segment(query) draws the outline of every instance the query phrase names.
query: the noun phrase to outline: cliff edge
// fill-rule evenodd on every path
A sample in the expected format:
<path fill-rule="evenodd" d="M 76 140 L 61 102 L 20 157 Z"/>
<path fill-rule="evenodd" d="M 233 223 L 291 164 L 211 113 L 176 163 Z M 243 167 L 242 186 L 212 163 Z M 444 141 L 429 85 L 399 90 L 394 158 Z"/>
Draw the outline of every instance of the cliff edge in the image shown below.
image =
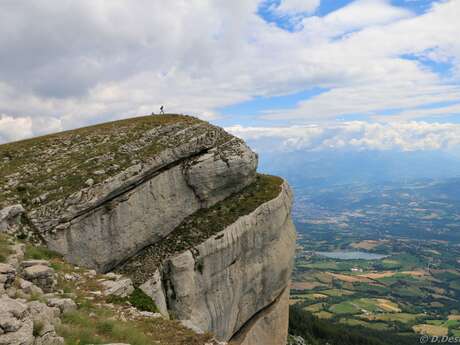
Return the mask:
<path fill-rule="evenodd" d="M 295 230 L 290 217 L 292 194 L 286 182 L 276 177 L 256 174 L 257 156 L 243 141 L 206 122 L 185 115 L 166 115 L 135 118 L 94 126 L 0 146 L 0 231 L 45 244 L 48 248 L 61 254 L 68 262 L 104 273 L 115 271 L 131 278 L 136 286 L 153 299 L 163 315 L 179 320 L 197 332 L 211 332 L 220 340 L 236 344 L 285 344 L 287 333 L 288 307 L 288 290 L 295 245 Z"/>

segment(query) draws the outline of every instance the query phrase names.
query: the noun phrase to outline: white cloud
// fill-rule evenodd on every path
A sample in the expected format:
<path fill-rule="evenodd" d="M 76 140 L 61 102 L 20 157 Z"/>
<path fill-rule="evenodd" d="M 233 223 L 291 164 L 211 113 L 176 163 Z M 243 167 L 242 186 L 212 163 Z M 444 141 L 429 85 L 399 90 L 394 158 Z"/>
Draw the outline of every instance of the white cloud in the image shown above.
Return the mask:
<path fill-rule="evenodd" d="M 415 16 L 409 11 L 399 7 L 392 6 L 389 0 L 355 0 L 349 4 L 335 11 L 330 13 L 323 17 L 307 17 L 303 20 L 304 32 L 307 34 L 311 33 L 318 34 L 322 36 L 331 37 L 342 35 L 349 32 L 371 26 L 382 25 L 394 22 L 403 19 L 409 18 Z"/>
<path fill-rule="evenodd" d="M 4 114 L 0 114 L 0 143 L 5 142 L 15 141 L 28 138 L 35 135 L 42 135 L 51 132 L 57 132 L 63 130 L 62 124 L 60 120 L 55 118 L 38 117 L 33 119 L 30 117 L 12 117 Z"/>
<path fill-rule="evenodd" d="M 282 15 L 290 15 L 302 13 L 312 13 L 318 8 L 320 4 L 320 0 L 281 0 L 280 4 L 274 8 L 275 12 Z"/>
<path fill-rule="evenodd" d="M 0 142 L 5 142 L 14 141 L 29 137 L 33 135 L 32 126 L 32 122 L 30 118 L 15 118 L 2 114 L 0 117 Z"/>
<path fill-rule="evenodd" d="M 452 150 L 460 148 L 460 124 L 447 124 L 419 122 L 410 122 L 386 124 L 378 123 L 371 123 L 360 121 L 354 121 L 334 125 L 312 126 L 268 127 L 252 127 L 234 126 L 226 128 L 230 132 L 250 142 L 259 150 L 279 150 L 283 151 L 306 150 L 334 150 L 338 149 L 357 150 L 391 150 L 412 151 L 435 150 Z"/>
<path fill-rule="evenodd" d="M 264 21 L 257 13 L 259 0 L 210 1 L 190 0 L 167 1 L 87 0 L 74 1 L 38 0 L 31 2 L 4 0 L 0 5 L 0 113 L 15 119 L 31 119 L 33 135 L 59 128 L 65 129 L 116 118 L 149 113 L 165 103 L 167 111 L 197 114 L 207 119 L 218 118 L 217 108 L 248 100 L 255 96 L 272 96 L 292 93 L 318 86 L 331 90 L 314 98 L 299 103 L 297 108 L 267 113 L 267 118 L 288 119 L 296 123 L 329 121 L 339 116 L 360 113 L 377 116 L 386 108 L 403 108 L 400 120 L 411 119 L 414 115 L 409 112 L 428 103 L 460 100 L 458 79 L 460 68 L 460 43 L 457 39 L 460 25 L 456 15 L 460 10 L 460 1 L 452 0 L 438 3 L 426 14 L 417 16 L 384 0 L 356 0 L 349 5 L 323 17 L 311 16 L 303 20 L 303 29 L 297 32 L 288 32 Z M 403 54 L 414 54 L 431 59 L 451 62 L 454 79 L 447 81 L 418 62 L 399 58 Z M 286 10 L 314 11 L 319 1 L 292 1 L 283 1 L 279 7 Z M 5 121 L 0 124 L 0 132 L 8 132 L 1 126 L 7 126 Z M 0 141 L 12 140 L 3 135 Z"/>

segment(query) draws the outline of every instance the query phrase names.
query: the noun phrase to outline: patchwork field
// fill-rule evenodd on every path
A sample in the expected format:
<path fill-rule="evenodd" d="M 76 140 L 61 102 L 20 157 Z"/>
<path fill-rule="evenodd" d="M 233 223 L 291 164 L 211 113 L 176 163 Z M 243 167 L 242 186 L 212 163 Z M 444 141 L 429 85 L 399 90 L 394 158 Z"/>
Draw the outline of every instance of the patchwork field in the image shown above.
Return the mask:
<path fill-rule="evenodd" d="M 378 248 L 388 256 L 378 260 L 367 260 L 357 259 L 343 260 L 323 257 L 315 254 L 298 255 L 296 268 L 291 289 L 291 299 L 321 319 L 325 319 L 355 327 L 364 327 L 374 330 L 397 332 L 410 332 L 433 335 L 453 335 L 460 333 L 460 272 L 455 255 L 441 251 L 445 244 L 425 242 L 423 250 L 415 250 L 413 242 L 389 240 L 374 241 L 370 240 L 348 242 L 338 241 L 333 237 L 337 247 L 353 250 L 357 248 Z M 436 255 L 437 263 L 433 259 L 434 252 L 442 254 Z M 331 244 L 326 248 L 331 252 Z"/>

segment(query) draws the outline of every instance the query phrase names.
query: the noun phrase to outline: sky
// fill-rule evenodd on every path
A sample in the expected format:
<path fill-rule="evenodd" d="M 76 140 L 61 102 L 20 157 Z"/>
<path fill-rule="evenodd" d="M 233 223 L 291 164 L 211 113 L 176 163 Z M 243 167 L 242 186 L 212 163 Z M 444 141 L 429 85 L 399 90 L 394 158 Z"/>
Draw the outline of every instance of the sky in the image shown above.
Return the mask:
<path fill-rule="evenodd" d="M 274 150 L 313 150 L 347 148 L 361 150 L 460 150 L 460 20 L 460 0 L 174 0 L 169 1 L 151 0 L 37 0 L 31 1 L 1 0 L 0 8 L 0 144 L 47 133 L 123 118 L 158 112 L 160 106 L 165 104 L 166 112 L 191 114 L 221 126 L 246 139 L 259 140 Z"/>

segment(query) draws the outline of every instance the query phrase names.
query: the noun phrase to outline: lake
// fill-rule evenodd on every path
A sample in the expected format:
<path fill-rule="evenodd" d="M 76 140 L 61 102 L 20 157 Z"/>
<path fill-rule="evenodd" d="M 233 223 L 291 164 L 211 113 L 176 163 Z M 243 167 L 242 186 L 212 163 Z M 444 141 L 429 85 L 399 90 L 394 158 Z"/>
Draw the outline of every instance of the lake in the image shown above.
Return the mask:
<path fill-rule="evenodd" d="M 364 260 L 379 260 L 384 258 L 388 255 L 384 255 L 364 252 L 356 251 L 338 251 L 336 252 L 315 252 L 315 254 L 329 258 L 344 260 L 355 260 L 359 259 Z"/>

